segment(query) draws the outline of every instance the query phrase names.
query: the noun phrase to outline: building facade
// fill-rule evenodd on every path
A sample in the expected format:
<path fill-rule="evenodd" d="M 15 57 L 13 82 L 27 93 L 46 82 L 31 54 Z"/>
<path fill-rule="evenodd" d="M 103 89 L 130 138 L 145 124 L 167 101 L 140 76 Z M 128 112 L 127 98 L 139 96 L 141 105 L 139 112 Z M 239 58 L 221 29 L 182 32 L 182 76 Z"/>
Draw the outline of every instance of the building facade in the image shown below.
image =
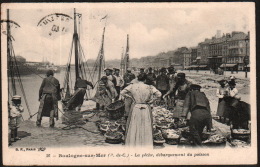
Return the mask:
<path fill-rule="evenodd" d="M 183 51 L 183 61 L 184 59 L 183 63 L 183 67 L 184 69 L 188 69 L 190 67 L 191 63 L 191 50 L 185 50 L 187 51 Z"/>

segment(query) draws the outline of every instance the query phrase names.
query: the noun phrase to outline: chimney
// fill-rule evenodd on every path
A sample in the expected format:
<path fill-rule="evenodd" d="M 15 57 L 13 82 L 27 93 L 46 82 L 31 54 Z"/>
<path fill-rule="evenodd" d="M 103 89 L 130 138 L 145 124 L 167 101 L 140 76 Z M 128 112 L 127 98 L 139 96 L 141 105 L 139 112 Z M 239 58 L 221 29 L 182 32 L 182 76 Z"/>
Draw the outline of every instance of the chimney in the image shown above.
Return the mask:
<path fill-rule="evenodd" d="M 216 34 L 216 38 L 221 38 L 221 30 L 217 30 Z"/>

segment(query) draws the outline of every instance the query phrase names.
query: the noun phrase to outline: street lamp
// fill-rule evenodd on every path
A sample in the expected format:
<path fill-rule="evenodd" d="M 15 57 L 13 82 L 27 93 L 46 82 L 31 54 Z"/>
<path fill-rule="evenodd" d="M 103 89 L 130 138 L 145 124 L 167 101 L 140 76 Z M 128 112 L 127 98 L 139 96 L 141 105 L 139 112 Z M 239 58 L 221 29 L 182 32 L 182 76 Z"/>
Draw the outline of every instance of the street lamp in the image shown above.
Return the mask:
<path fill-rule="evenodd" d="M 245 78 L 247 78 L 247 66 L 249 63 L 249 57 L 247 53 L 249 51 L 247 51 L 249 39 L 249 33 L 248 35 L 245 39 L 246 45 L 246 54 L 244 58 L 245 70 Z"/>

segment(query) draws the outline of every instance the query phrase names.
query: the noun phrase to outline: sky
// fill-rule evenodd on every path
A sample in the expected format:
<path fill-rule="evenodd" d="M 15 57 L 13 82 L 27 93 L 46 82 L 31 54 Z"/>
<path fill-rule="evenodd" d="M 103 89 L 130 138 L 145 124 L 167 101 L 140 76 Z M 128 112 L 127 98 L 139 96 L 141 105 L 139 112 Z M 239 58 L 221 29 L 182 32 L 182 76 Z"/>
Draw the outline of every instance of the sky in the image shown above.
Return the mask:
<path fill-rule="evenodd" d="M 73 4 L 67 4 L 36 5 L 32 4 L 28 6 L 24 5 L 14 7 L 10 6 L 10 20 L 14 21 L 20 25 L 20 28 L 11 28 L 12 35 L 14 38 L 13 44 L 16 55 L 24 56 L 29 61 L 42 61 L 44 58 L 58 65 L 62 65 L 67 63 L 71 47 L 73 34 L 73 18 L 65 22 L 58 19 L 46 25 L 38 26 L 37 25 L 41 19 L 50 14 L 57 13 L 62 13 L 73 17 L 73 9 L 75 6 L 77 13 L 81 13 L 79 29 L 80 41 L 86 59 L 96 59 L 101 45 L 103 27 L 106 26 L 104 46 L 105 60 L 121 59 L 122 50 L 126 48 L 126 41 L 127 34 L 129 34 L 130 54 L 130 58 L 139 58 L 145 56 L 155 55 L 161 52 L 166 52 L 183 46 L 190 47 L 196 46 L 206 38 L 210 38 L 216 34 L 217 30 L 221 30 L 221 33 L 229 33 L 233 31 L 241 31 L 246 32 L 251 28 L 250 19 L 251 17 L 248 6 L 238 3 L 213 3 L 196 4 L 188 3 L 161 3 L 145 5 L 141 3 L 130 4 L 128 3 L 106 4 L 98 3 L 94 4 L 88 3 L 82 3 L 77 5 Z M 53 25 L 66 29 L 66 32 L 55 32 L 49 37 L 49 33 L 52 29 Z M 100 20 L 100 19 L 107 15 L 107 19 Z"/>

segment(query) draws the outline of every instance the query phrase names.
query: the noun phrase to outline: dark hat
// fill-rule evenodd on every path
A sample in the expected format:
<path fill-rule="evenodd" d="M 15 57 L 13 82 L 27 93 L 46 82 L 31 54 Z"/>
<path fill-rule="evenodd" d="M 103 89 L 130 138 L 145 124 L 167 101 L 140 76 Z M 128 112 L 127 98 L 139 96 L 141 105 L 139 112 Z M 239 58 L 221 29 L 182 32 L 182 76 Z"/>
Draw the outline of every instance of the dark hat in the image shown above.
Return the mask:
<path fill-rule="evenodd" d="M 164 67 L 159 70 L 162 72 L 166 72 L 166 67 L 165 69 Z"/>
<path fill-rule="evenodd" d="M 174 67 L 168 67 L 168 71 L 171 72 L 175 72 L 175 71 Z"/>
<path fill-rule="evenodd" d="M 177 77 L 184 78 L 185 78 L 185 73 L 179 73 L 178 72 Z"/>
<path fill-rule="evenodd" d="M 105 68 L 107 69 L 104 69 L 104 71 L 113 71 L 113 70 L 109 68 Z"/>
<path fill-rule="evenodd" d="M 235 86 L 237 84 L 233 81 L 229 81 L 228 84 L 231 85 Z"/>
<path fill-rule="evenodd" d="M 140 70 L 144 70 L 144 68 L 140 68 Z"/>
<path fill-rule="evenodd" d="M 54 72 L 52 70 L 48 70 L 46 74 L 47 76 L 54 75 Z"/>
<path fill-rule="evenodd" d="M 116 68 L 114 68 L 114 71 L 120 71 L 120 69 Z"/>
<path fill-rule="evenodd" d="M 108 79 L 107 76 L 104 76 L 100 79 L 103 80 L 107 80 Z"/>
<path fill-rule="evenodd" d="M 216 81 L 220 84 L 223 84 L 227 81 L 223 79 L 219 81 Z"/>
<path fill-rule="evenodd" d="M 191 84 L 190 87 L 190 89 L 195 90 L 200 90 L 201 88 L 201 86 L 196 84 Z"/>
<path fill-rule="evenodd" d="M 144 73 L 142 73 L 137 76 L 138 81 L 142 81 L 146 80 L 146 74 Z"/>
<path fill-rule="evenodd" d="M 149 67 L 148 70 L 152 70 L 152 67 Z"/>

